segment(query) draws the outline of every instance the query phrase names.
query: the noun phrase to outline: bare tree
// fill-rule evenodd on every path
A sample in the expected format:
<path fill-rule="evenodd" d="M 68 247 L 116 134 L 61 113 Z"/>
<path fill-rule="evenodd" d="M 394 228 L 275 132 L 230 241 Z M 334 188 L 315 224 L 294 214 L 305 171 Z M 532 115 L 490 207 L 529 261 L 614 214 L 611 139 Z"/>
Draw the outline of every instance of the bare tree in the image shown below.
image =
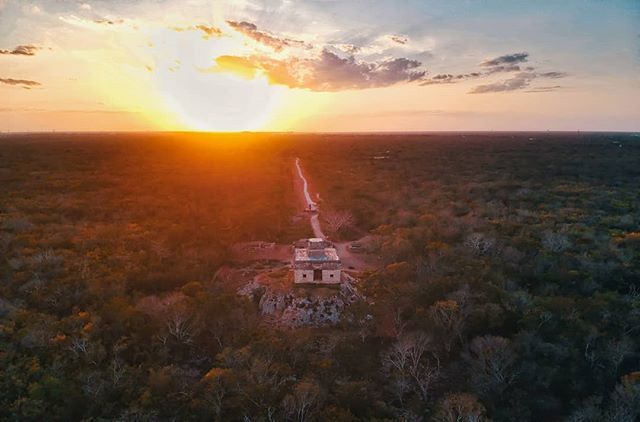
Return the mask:
<path fill-rule="evenodd" d="M 617 374 L 618 369 L 625 357 L 633 353 L 634 349 L 633 344 L 628 337 L 624 337 L 619 340 L 611 340 L 607 343 L 605 354 L 607 360 L 612 364 L 608 365 L 608 366 L 613 375 Z"/>
<path fill-rule="evenodd" d="M 314 381 L 302 381 L 295 386 L 293 393 L 286 396 L 283 402 L 283 406 L 288 419 L 299 422 L 303 422 L 308 420 L 317 406 L 320 404 L 321 392 L 320 388 Z"/>
<path fill-rule="evenodd" d="M 462 335 L 464 328 L 464 317 L 460 306 L 456 300 L 441 300 L 432 305 L 429 309 L 429 313 L 436 324 L 442 329 L 446 336 L 445 347 L 446 351 L 450 351 L 456 338 L 462 340 Z"/>
<path fill-rule="evenodd" d="M 247 406 L 245 410 L 248 414 L 257 414 L 263 412 L 268 418 L 273 418 L 275 411 L 272 404 L 284 386 L 295 378 L 283 372 L 281 367 L 275 362 L 272 356 L 266 355 L 262 355 L 243 359 L 230 361 L 231 366 L 242 372 L 243 378 L 234 387 L 243 397 Z M 255 393 L 260 390 L 260 394 Z"/>
<path fill-rule="evenodd" d="M 355 222 L 353 214 L 348 211 L 326 210 L 321 213 L 322 220 L 325 228 L 327 232 L 333 235 L 347 228 L 352 227 Z"/>
<path fill-rule="evenodd" d="M 472 250 L 475 254 L 480 255 L 484 255 L 489 253 L 492 251 L 495 244 L 495 240 L 481 233 L 472 233 L 465 238 L 464 245 Z"/>
<path fill-rule="evenodd" d="M 466 393 L 454 393 L 446 396 L 440 403 L 436 414 L 434 420 L 438 422 L 477 422 L 486 421 L 485 415 L 485 408 L 474 395 Z"/>
<path fill-rule="evenodd" d="M 177 309 L 172 310 L 166 319 L 166 327 L 169 335 L 173 337 L 179 343 L 188 345 L 192 343 L 197 332 L 197 328 L 192 316 L 187 312 Z"/>
<path fill-rule="evenodd" d="M 483 394 L 500 394 L 505 390 L 514 382 L 518 375 L 518 371 L 516 366 L 517 360 L 517 356 L 511 345 L 511 341 L 505 338 L 496 336 L 484 336 L 474 338 L 471 342 L 469 349 L 470 353 L 465 356 L 471 367 L 472 372 L 472 380 L 479 392 Z"/>
<path fill-rule="evenodd" d="M 104 391 L 105 384 L 97 372 L 93 372 L 86 376 L 85 381 L 82 386 L 82 389 L 85 394 L 95 399 Z"/>
<path fill-rule="evenodd" d="M 89 345 L 88 340 L 84 337 L 74 337 L 71 341 L 69 348 L 74 354 L 77 357 L 87 354 Z"/>
<path fill-rule="evenodd" d="M 640 416 L 640 383 L 631 379 L 626 375 L 621 383 L 616 386 L 611 396 L 611 403 L 603 419 L 607 422 L 632 422 L 637 421 Z"/>
<path fill-rule="evenodd" d="M 120 383 L 126 372 L 126 369 L 119 358 L 114 358 L 110 366 L 110 374 L 113 387 L 118 387 Z"/>
<path fill-rule="evenodd" d="M 414 334 L 402 336 L 397 342 L 393 344 L 389 350 L 383 354 L 383 369 L 394 373 L 395 377 L 393 385 L 394 392 L 402 404 L 403 396 L 412 388 L 418 392 L 423 401 L 427 402 L 432 383 L 438 378 L 440 371 L 440 363 L 438 358 L 433 352 L 429 353 L 431 344 L 430 339 L 422 333 L 414 333 Z"/>

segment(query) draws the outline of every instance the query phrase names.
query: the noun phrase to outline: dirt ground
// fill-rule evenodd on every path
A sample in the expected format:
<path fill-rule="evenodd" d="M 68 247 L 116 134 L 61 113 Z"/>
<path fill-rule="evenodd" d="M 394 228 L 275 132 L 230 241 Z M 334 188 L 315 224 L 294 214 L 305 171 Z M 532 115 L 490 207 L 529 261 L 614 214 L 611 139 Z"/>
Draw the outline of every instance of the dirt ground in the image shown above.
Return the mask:
<path fill-rule="evenodd" d="M 379 258 L 373 255 L 364 253 L 356 253 L 351 251 L 348 247 L 352 242 L 339 242 L 341 243 L 335 243 L 338 255 L 340 257 L 344 270 L 350 270 L 361 271 L 367 269 L 373 269 L 380 265 L 379 262 L 380 262 Z"/>

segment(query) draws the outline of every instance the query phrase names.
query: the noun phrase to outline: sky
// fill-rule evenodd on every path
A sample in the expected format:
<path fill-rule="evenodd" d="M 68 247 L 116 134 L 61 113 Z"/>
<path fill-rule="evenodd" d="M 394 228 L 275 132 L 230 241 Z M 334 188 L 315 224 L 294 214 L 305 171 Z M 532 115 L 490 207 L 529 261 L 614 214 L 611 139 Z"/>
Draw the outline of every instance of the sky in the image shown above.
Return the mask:
<path fill-rule="evenodd" d="M 228 0 L 0 0 L 0 131 L 128 131 L 151 130 L 236 131 L 392 131 L 563 130 L 640 131 L 640 0 L 440 0 Z"/>

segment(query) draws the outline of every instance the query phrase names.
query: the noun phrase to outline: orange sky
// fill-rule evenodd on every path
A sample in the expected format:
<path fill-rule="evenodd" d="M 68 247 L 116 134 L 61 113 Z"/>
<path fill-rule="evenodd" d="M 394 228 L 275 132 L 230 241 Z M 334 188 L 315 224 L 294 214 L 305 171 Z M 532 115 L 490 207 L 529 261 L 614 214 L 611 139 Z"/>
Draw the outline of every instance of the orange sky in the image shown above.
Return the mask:
<path fill-rule="evenodd" d="M 553 130 L 640 130 L 640 51 L 637 25 L 640 7 L 633 1 L 590 2 L 586 0 L 540 9 L 496 1 L 478 2 L 434 2 L 406 1 L 401 8 L 391 1 L 350 1 L 322 4 L 290 0 L 255 2 L 247 1 L 106 1 L 0 0 L 0 131 L 200 130 L 223 131 L 249 130 L 290 131 Z"/>

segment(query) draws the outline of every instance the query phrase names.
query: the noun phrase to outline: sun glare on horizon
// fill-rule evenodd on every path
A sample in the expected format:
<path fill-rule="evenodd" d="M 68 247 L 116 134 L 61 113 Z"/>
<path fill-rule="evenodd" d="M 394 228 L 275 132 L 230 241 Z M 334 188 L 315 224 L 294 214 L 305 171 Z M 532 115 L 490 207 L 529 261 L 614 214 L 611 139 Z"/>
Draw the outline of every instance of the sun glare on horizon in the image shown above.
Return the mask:
<path fill-rule="evenodd" d="M 175 72 L 163 71 L 157 73 L 154 77 L 160 96 L 165 99 L 165 104 L 171 112 L 175 114 L 180 122 L 190 129 L 201 131 L 237 131 L 262 129 L 268 122 L 283 95 L 280 88 L 269 85 L 265 79 L 244 80 L 231 75 L 202 75 L 195 72 Z"/>

